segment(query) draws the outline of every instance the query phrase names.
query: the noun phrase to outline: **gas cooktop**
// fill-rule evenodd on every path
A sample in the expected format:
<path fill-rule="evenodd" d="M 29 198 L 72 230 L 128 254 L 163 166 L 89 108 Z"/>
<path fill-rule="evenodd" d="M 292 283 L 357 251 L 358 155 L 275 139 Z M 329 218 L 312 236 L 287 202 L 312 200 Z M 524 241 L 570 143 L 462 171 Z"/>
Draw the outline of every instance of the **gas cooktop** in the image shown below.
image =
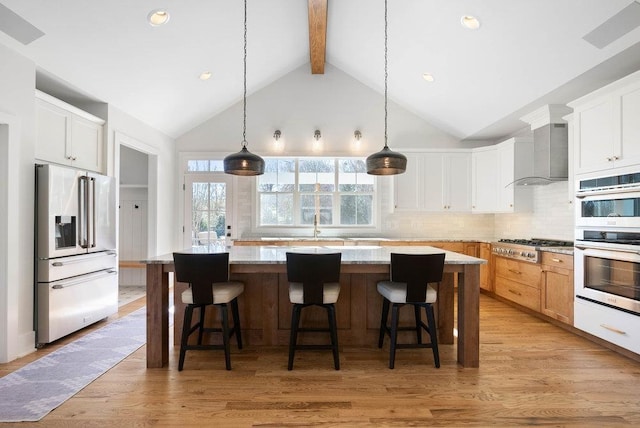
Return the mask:
<path fill-rule="evenodd" d="M 530 246 L 539 247 L 563 247 L 565 246 L 569 247 L 574 245 L 574 243 L 569 241 L 554 240 L 546 239 L 539 239 L 533 238 L 531 239 L 500 239 L 499 242 L 502 243 Z"/>
<path fill-rule="evenodd" d="M 539 259 L 539 249 L 545 247 L 573 247 L 573 242 L 567 241 L 544 239 L 501 239 L 492 245 L 492 252 L 497 255 L 504 257 L 535 263 L 538 263 Z"/>

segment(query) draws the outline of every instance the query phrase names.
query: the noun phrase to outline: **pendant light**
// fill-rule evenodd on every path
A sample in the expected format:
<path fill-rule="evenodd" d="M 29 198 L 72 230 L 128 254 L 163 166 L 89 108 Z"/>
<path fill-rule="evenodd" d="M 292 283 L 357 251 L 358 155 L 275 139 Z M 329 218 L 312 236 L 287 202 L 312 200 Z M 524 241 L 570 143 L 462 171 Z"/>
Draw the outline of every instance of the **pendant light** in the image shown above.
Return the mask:
<path fill-rule="evenodd" d="M 407 158 L 403 154 L 393 151 L 388 147 L 387 118 L 388 114 L 387 99 L 387 82 L 388 78 L 387 65 L 387 46 L 388 42 L 387 29 L 388 25 L 387 12 L 387 0 L 385 0 L 385 6 L 384 27 L 385 31 L 384 38 L 384 66 L 385 70 L 384 79 L 384 146 L 381 151 L 374 153 L 367 157 L 366 161 L 367 173 L 373 175 L 392 175 L 404 173 L 406 170 Z"/>
<path fill-rule="evenodd" d="M 243 82 L 244 86 L 243 99 L 243 138 L 241 151 L 225 157 L 223 162 L 224 172 L 228 174 L 243 176 L 249 176 L 260 175 L 264 173 L 265 163 L 260 156 L 250 153 L 247 148 L 246 133 L 246 98 L 247 86 L 246 82 L 247 70 L 247 0 L 244 0 L 244 65 Z"/>

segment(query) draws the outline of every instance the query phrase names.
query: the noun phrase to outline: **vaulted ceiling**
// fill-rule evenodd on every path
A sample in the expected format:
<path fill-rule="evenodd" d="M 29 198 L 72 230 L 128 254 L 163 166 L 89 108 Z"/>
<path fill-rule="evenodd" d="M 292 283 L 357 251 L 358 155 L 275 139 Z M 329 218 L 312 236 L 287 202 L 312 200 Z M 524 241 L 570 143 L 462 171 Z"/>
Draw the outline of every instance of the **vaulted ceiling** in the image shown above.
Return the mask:
<path fill-rule="evenodd" d="M 640 2 L 625 0 L 388 0 L 389 97 L 425 120 L 460 139 L 495 139 L 525 126 L 518 118 L 546 103 L 564 103 L 640 68 Z M 243 2 L 239 0 L 63 0 L 0 0 L 2 4 L 45 34 L 26 45 L 9 36 L 7 21 L 16 25 L 16 17 L 0 16 L 0 42 L 34 60 L 41 83 L 60 82 L 84 96 L 110 104 L 176 138 L 242 98 Z M 248 94 L 256 91 L 310 61 L 309 10 L 306 0 L 248 0 Z M 380 0 L 328 0 L 325 61 L 382 93 L 384 80 L 384 2 Z M 154 27 L 146 22 L 150 10 L 166 7 L 171 17 L 166 25 Z M 460 24 L 462 15 L 472 15 L 480 19 L 481 27 L 473 32 Z M 207 82 L 197 78 L 204 70 L 213 74 Z M 431 73 L 435 80 L 427 83 L 422 74 Z M 583 38 L 591 32 L 590 42 Z"/>

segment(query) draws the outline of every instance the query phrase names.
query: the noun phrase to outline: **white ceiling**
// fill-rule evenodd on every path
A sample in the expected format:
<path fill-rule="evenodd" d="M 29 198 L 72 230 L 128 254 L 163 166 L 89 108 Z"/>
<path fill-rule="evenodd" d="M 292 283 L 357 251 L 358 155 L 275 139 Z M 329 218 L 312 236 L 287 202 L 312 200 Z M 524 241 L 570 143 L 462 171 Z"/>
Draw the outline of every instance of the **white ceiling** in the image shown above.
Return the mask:
<path fill-rule="evenodd" d="M 640 68 L 640 28 L 636 28 L 599 50 L 582 37 L 632 3 L 631 0 L 388 0 L 389 97 L 437 127 L 461 139 L 496 139 L 526 126 L 518 118 L 547 103 L 564 103 Z M 243 1 L 237 0 L 0 0 L 6 6 L 46 34 L 25 46 L 0 31 L 0 42 L 36 61 L 40 86 L 63 83 L 83 96 L 108 103 L 175 138 L 242 99 Z M 309 61 L 307 3 L 303 0 L 248 0 L 248 94 L 254 92 Z M 380 0 L 329 0 L 326 61 L 382 93 L 384 81 L 384 2 Z M 164 7 L 172 14 L 168 24 L 154 28 L 145 21 L 150 10 Z M 474 32 L 460 26 L 461 15 L 473 15 L 481 19 L 481 28 Z M 199 73 L 208 70 L 214 75 L 207 83 L 198 79 Z M 421 76 L 425 71 L 435 75 L 435 83 L 426 83 Z"/>

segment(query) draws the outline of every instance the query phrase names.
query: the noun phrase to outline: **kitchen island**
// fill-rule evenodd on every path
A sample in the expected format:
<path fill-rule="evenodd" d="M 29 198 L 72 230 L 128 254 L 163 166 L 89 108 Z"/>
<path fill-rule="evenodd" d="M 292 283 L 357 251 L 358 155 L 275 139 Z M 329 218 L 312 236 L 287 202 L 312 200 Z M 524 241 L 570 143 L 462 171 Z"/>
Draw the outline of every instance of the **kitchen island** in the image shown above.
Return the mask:
<path fill-rule="evenodd" d="M 239 298 L 241 325 L 244 342 L 249 345 L 288 345 L 291 312 L 286 274 L 286 252 L 342 252 L 340 297 L 336 305 L 340 344 L 376 347 L 379 329 L 382 300 L 376 289 L 377 282 L 389 278 L 390 256 L 392 252 L 422 254 L 445 252 L 444 278 L 438 287 L 436 314 L 440 344 L 445 345 L 454 343 L 454 276 L 458 278 L 457 359 L 462 367 L 479 367 L 479 267 L 485 260 L 428 246 L 326 246 L 286 247 L 282 246 L 196 247 L 183 252 L 230 252 L 230 279 L 245 282 L 245 291 Z M 142 261 L 146 264 L 147 278 L 147 368 L 162 367 L 168 363 L 169 347 L 169 274 L 174 270 L 172 253 Z M 179 298 L 187 284 L 175 283 L 173 289 L 175 306 L 174 333 L 174 345 L 179 343 L 184 307 Z M 321 311 L 312 312 L 302 321 L 312 325 L 326 320 Z M 411 321 L 414 311 L 402 311 L 407 314 L 402 320 Z"/>

